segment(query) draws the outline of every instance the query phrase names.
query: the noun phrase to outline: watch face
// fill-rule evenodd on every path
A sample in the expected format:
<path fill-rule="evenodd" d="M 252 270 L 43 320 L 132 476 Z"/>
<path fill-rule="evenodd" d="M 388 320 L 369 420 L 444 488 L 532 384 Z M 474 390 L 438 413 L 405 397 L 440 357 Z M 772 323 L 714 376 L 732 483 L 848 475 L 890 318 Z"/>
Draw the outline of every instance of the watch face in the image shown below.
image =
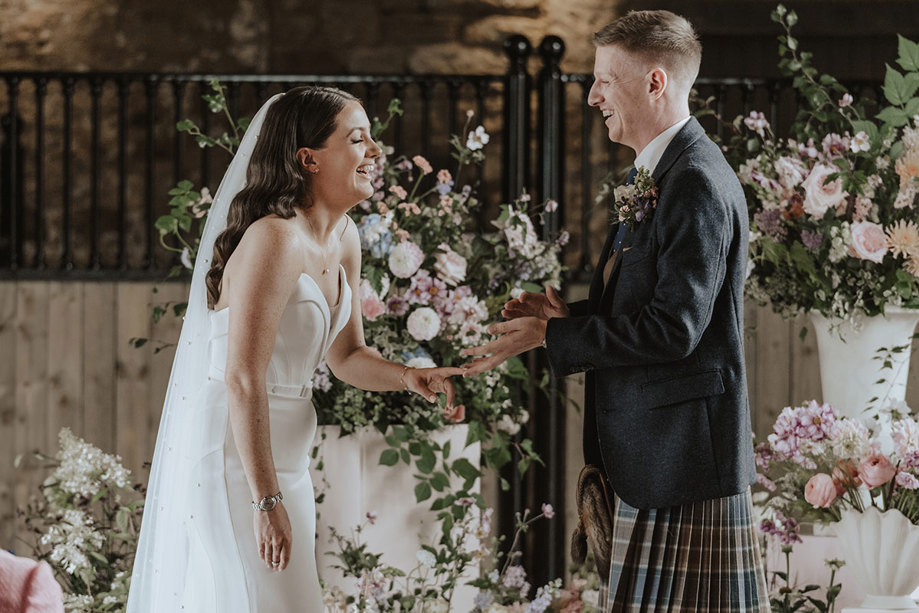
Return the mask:
<path fill-rule="evenodd" d="M 277 503 L 276 499 L 273 497 L 266 497 L 261 500 L 260 505 L 263 510 L 268 511 L 273 510 Z"/>

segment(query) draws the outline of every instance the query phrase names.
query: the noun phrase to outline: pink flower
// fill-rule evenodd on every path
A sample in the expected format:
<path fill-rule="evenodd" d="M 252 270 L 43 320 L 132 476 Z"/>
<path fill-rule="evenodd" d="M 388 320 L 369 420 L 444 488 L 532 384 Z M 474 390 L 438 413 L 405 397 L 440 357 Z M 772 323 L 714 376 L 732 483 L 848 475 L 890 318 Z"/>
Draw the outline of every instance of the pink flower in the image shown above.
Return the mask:
<path fill-rule="evenodd" d="M 910 490 L 919 489 L 919 480 L 911 473 L 901 471 L 897 473 L 896 482 L 902 488 Z"/>
<path fill-rule="evenodd" d="M 896 470 L 886 455 L 879 454 L 875 454 L 863 461 L 859 466 L 859 476 L 865 485 L 870 489 L 878 487 L 890 481 L 896 473 Z"/>
<path fill-rule="evenodd" d="M 551 504 L 547 503 L 543 503 L 541 507 L 542 514 L 548 519 L 553 518 L 555 514 L 554 510 Z"/>
<path fill-rule="evenodd" d="M 881 226 L 872 222 L 865 221 L 861 221 L 852 225 L 852 242 L 849 247 L 850 253 L 856 257 L 874 262 L 881 263 L 888 249 L 887 244 L 887 238 Z"/>
<path fill-rule="evenodd" d="M 445 242 L 438 246 L 441 252 L 436 255 L 434 268 L 442 279 L 448 284 L 454 286 L 459 284 L 465 279 L 467 271 L 467 262 L 465 258 L 451 249 Z"/>
<path fill-rule="evenodd" d="M 451 422 L 458 423 L 464 421 L 465 417 L 465 406 L 462 404 L 458 404 L 453 406 L 452 410 L 445 410 L 443 414 L 445 419 Z"/>
<path fill-rule="evenodd" d="M 389 188 L 390 193 L 396 195 L 400 200 L 404 200 L 408 195 L 405 189 L 398 185 L 394 185 Z"/>
<path fill-rule="evenodd" d="M 839 177 L 827 183 L 825 179 L 832 174 L 838 173 L 839 169 L 825 164 L 817 163 L 802 184 L 805 190 L 804 211 L 818 219 L 822 219 L 828 209 L 836 206 L 845 200 L 847 195 L 842 188 L 842 182 Z"/>
<path fill-rule="evenodd" d="M 852 460 L 840 460 L 834 468 L 832 472 L 833 481 L 836 487 L 836 492 L 838 496 L 842 496 L 848 486 L 857 487 L 861 485 L 861 481 L 858 475 L 858 467 Z"/>
<path fill-rule="evenodd" d="M 378 514 L 374 511 L 368 511 L 365 516 L 368 521 L 370 525 L 374 525 L 375 523 L 378 518 Z"/>
<path fill-rule="evenodd" d="M 395 276 L 404 279 L 409 278 L 416 273 L 423 262 L 425 257 L 423 252 L 416 244 L 411 241 L 405 240 L 396 245 L 390 253 L 388 262 L 390 270 Z"/>
<path fill-rule="evenodd" d="M 446 184 L 452 182 L 452 177 L 450 171 L 443 169 L 437 172 L 437 181 L 442 184 Z"/>
<path fill-rule="evenodd" d="M 824 473 L 818 473 L 810 478 L 805 487 L 805 500 L 815 507 L 822 508 L 828 508 L 837 497 L 836 487 L 831 476 Z"/>
<path fill-rule="evenodd" d="M 369 321 L 374 321 L 386 312 L 386 308 L 383 302 L 374 294 L 361 299 L 361 307 L 362 315 Z"/>
<path fill-rule="evenodd" d="M 769 124 L 762 112 L 753 111 L 744 119 L 744 123 L 748 129 L 752 130 L 758 133 L 761 137 L 765 136 L 764 130 L 769 128 Z"/>
<path fill-rule="evenodd" d="M 421 170 L 423 175 L 430 174 L 433 170 L 431 165 L 422 155 L 415 155 L 412 159 L 415 165 Z"/>

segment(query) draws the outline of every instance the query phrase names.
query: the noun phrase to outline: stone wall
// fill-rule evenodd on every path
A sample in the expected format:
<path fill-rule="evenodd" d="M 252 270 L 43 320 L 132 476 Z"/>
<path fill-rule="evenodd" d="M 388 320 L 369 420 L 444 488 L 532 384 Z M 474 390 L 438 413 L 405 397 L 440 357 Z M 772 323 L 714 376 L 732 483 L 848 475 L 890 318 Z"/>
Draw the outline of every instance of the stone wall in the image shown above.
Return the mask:
<path fill-rule="evenodd" d="M 524 32 L 536 46 L 546 33 L 561 36 L 569 45 L 565 70 L 588 71 L 592 63 L 591 33 L 616 16 L 616 0 L 259 0 L 201 0 L 195 3 L 173 0 L 145 3 L 122 0 L 0 0 L 0 70 L 21 69 L 329 74 L 340 73 L 500 73 L 506 69 L 501 44 L 510 33 Z"/>

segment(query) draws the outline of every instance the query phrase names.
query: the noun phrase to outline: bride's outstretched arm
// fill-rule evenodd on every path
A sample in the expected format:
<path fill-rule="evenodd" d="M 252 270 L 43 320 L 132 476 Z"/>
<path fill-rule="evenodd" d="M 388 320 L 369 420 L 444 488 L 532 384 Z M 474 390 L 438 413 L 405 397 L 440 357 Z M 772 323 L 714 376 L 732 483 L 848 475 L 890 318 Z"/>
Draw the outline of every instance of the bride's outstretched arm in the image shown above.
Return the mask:
<path fill-rule="evenodd" d="M 228 396 L 230 424 L 245 472 L 253 502 L 277 494 L 279 486 L 271 449 L 266 381 L 266 371 L 272 354 L 281 316 L 301 272 L 304 254 L 292 227 L 281 220 L 264 218 L 250 226 L 234 252 L 224 276 L 218 306 L 225 303 L 229 309 L 228 351 L 225 378 Z M 282 502 L 270 512 L 254 511 L 254 528 L 260 556 L 269 567 L 283 571 L 289 561 L 291 546 L 291 526 Z"/>
<path fill-rule="evenodd" d="M 342 264 L 345 269 L 352 296 L 352 307 L 349 321 L 332 345 L 326 357 L 327 362 L 334 375 L 346 383 L 368 391 L 387 391 L 408 390 L 419 394 L 433 402 L 438 392 L 447 395 L 447 409 L 453 410 L 454 388 L 449 377 L 463 375 L 463 369 L 456 367 L 413 369 L 396 362 L 385 360 L 377 350 L 366 345 L 363 331 L 360 298 L 361 251 L 359 235 L 355 224 L 349 224 L 344 237 Z"/>

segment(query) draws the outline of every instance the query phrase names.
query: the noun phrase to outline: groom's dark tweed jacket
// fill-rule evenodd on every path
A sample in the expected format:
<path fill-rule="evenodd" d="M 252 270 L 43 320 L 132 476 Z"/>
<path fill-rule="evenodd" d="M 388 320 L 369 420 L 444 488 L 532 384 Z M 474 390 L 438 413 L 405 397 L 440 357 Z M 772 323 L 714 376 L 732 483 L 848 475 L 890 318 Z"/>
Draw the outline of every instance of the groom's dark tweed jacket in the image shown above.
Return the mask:
<path fill-rule="evenodd" d="M 626 236 L 604 292 L 602 273 L 618 226 L 612 226 L 586 301 L 570 304 L 571 317 L 550 319 L 546 334 L 549 362 L 558 377 L 586 370 L 584 449 L 586 462 L 604 466 L 610 484 L 620 498 L 636 508 L 658 508 L 742 493 L 755 479 L 743 346 L 743 296 L 748 247 L 748 226 L 745 196 L 735 175 L 718 148 L 693 117 L 673 138 L 652 174 L 660 194 L 656 212 Z"/>

